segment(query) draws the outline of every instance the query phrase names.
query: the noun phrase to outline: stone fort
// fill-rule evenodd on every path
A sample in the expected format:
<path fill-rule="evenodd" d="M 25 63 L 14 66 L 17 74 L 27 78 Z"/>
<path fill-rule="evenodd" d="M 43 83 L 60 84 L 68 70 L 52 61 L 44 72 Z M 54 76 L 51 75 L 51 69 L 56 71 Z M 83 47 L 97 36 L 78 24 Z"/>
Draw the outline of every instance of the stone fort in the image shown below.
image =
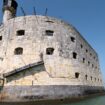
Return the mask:
<path fill-rule="evenodd" d="M 73 26 L 61 20 L 47 16 L 34 15 L 26 16 L 16 17 L 16 12 L 18 5 L 15 0 L 3 0 L 3 23 L 0 27 L 0 83 L 2 88 L 0 93 L 1 99 L 8 100 L 12 100 L 12 99 L 16 100 L 20 99 L 23 100 L 30 99 L 33 95 L 33 99 L 49 99 L 64 98 L 73 97 L 78 95 L 81 96 L 89 93 L 93 93 L 102 91 L 103 89 L 102 77 L 99 64 L 98 56 L 94 49 L 90 45 Z"/>

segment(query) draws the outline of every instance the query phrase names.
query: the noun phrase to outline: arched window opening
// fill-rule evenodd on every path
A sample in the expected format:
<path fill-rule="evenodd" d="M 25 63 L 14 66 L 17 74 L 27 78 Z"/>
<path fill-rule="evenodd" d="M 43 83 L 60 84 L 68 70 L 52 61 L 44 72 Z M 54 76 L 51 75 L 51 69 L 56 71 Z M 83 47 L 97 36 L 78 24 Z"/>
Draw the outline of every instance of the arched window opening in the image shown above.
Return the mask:
<path fill-rule="evenodd" d="M 75 74 L 75 78 L 79 78 L 79 73 L 77 71 Z"/>
<path fill-rule="evenodd" d="M 46 51 L 47 56 L 48 55 L 52 55 L 54 52 L 54 48 L 47 48 Z"/>
<path fill-rule="evenodd" d="M 17 36 L 20 36 L 25 35 L 25 30 L 18 30 L 17 32 Z"/>
<path fill-rule="evenodd" d="M 77 59 L 77 53 L 75 52 L 73 52 L 73 58 L 76 59 Z"/>
<path fill-rule="evenodd" d="M 19 47 L 15 49 L 14 54 L 17 55 L 22 55 L 23 53 L 23 48 Z"/>

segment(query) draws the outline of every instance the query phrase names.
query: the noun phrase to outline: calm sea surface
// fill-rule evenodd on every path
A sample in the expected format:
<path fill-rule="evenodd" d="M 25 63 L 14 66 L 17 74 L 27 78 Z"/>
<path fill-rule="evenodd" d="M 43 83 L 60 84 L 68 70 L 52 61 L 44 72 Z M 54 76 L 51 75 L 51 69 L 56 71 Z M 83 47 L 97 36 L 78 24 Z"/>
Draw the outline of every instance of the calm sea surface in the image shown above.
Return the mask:
<path fill-rule="evenodd" d="M 19 104 L 15 103 L 6 104 L 8 103 L 4 104 L 5 103 L 0 103 L 0 105 L 105 105 L 105 96 L 99 96 L 97 97 L 91 98 L 80 101 L 79 102 L 71 103 L 70 102 L 66 103 L 60 102 L 61 103 L 55 102 L 51 103 L 50 101 L 50 103 L 48 102 L 34 103 L 36 102 L 28 103 L 17 103 Z"/>
<path fill-rule="evenodd" d="M 64 105 L 105 105 L 105 96 L 102 96 L 98 97 L 92 98 L 84 100 L 83 100 L 79 102 L 70 104 L 61 104 Z"/>

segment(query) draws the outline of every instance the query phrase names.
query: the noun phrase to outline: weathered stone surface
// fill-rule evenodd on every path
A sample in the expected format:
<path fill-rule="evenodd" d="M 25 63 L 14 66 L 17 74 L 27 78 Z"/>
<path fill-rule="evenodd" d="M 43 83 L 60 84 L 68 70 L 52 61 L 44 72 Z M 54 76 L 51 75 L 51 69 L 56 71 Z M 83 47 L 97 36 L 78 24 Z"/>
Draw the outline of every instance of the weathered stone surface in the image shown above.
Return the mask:
<path fill-rule="evenodd" d="M 44 79 L 46 78 L 42 78 L 43 80 L 44 81 L 49 81 L 51 77 L 52 78 L 56 78 L 60 79 L 65 78 L 65 81 L 68 80 L 75 83 L 75 81 L 80 84 L 84 85 L 85 84 L 95 86 L 102 86 L 102 81 L 101 74 L 99 69 L 99 65 L 98 58 L 97 54 L 93 49 L 84 39 L 73 26 L 69 25 L 62 21 L 54 18 L 49 17 L 47 18 L 43 16 L 28 16 L 24 17 L 19 17 L 12 19 L 10 19 L 7 23 L 0 27 L 0 35 L 4 38 L 0 42 L 0 50 L 1 48 L 0 54 L 0 58 L 2 58 L 0 61 L 0 70 L 1 68 L 0 74 L 3 74 L 9 72 L 13 70 L 39 61 L 43 59 L 46 71 L 49 77 L 49 79 L 45 80 Z M 23 54 L 21 55 L 15 55 L 14 53 L 14 49 L 18 47 L 22 47 L 23 49 Z M 54 48 L 54 52 L 53 55 L 48 55 L 46 54 L 46 50 L 49 46 L 50 47 Z M 53 30 L 54 32 L 53 36 L 47 36 L 45 32 L 47 30 Z M 25 35 L 19 36 L 17 36 L 17 31 L 19 30 L 25 30 Z M 78 53 L 77 54 L 77 59 L 74 59 L 72 53 L 74 52 Z M 79 78 L 75 78 L 75 74 L 76 72 L 80 73 Z M 72 37 L 76 38 L 74 42 L 71 41 L 71 37 Z M 48 19 L 54 23 L 45 22 L 49 20 Z M 85 75 L 89 76 L 88 77 L 87 80 L 85 79 Z M 83 64 L 83 58 L 85 58 L 85 62 Z M 36 17 L 38 19 L 38 23 L 36 19 Z M 82 49 L 81 47 L 81 43 L 83 47 Z M 90 65 L 87 63 L 90 62 Z M 43 77 L 47 76 L 43 75 Z M 88 50 L 88 52 L 85 51 Z M 91 66 L 94 65 L 94 67 Z M 42 58 L 41 56 L 42 53 Z M 92 76 L 92 81 L 91 79 Z"/>
<path fill-rule="evenodd" d="M 66 85 L 59 85 L 61 86 L 53 85 L 44 86 L 40 85 L 42 86 L 9 86 L 4 88 L 2 92 L 2 97 L 3 95 L 5 97 L 3 100 L 3 96 L 1 99 L 1 101 L 7 101 L 11 102 L 15 101 L 14 102 L 18 101 L 22 102 L 23 100 L 23 102 L 28 101 L 46 100 L 59 99 L 65 99 L 80 98 L 82 96 L 87 96 L 94 93 L 94 94 L 96 93 L 103 92 L 103 88 L 101 87 L 93 87 L 87 86 L 75 85 L 77 86 L 70 85 L 72 86 Z"/>
<path fill-rule="evenodd" d="M 62 98 L 74 97 L 74 96 L 90 94 L 90 93 L 99 92 L 98 90 L 102 90 L 103 85 L 102 81 L 102 77 L 99 65 L 98 56 L 96 52 L 73 26 L 61 20 L 50 17 L 34 15 L 32 16 L 25 16 L 13 18 L 11 16 L 13 15 L 11 11 L 5 10 L 4 15 L 4 20 L 6 20 L 0 27 L 0 82 L 0 86 L 2 86 L 1 91 L 2 92 L 1 97 L 8 98 L 6 99 L 18 98 L 16 97 L 23 98 L 21 97 L 27 98 L 38 99 Z M 40 61 L 43 61 L 43 65 L 33 66 L 20 71 L 17 73 L 18 68 L 22 68 L 28 66 L 26 65 L 35 64 Z M 15 53 L 18 48 L 22 50 L 17 52 L 18 54 Z"/>

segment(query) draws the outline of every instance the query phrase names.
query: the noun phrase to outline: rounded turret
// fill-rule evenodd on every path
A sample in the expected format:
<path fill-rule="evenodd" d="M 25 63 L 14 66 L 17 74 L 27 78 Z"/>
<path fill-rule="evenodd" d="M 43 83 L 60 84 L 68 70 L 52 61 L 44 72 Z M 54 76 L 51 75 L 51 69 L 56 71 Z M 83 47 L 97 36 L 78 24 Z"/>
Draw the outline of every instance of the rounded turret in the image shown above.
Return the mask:
<path fill-rule="evenodd" d="M 4 14 L 3 19 L 3 23 L 5 23 L 10 19 L 15 17 L 18 4 L 17 3 L 15 0 L 3 0 L 3 12 Z"/>

